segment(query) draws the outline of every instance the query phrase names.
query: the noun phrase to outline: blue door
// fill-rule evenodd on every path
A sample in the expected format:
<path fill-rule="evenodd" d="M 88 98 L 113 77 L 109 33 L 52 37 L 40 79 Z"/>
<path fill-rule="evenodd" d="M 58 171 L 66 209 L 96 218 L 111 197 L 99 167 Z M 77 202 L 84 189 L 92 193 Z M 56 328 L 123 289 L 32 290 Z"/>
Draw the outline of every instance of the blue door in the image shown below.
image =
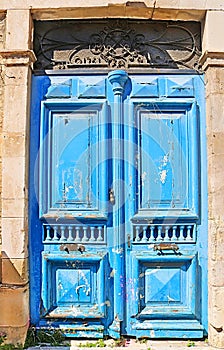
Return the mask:
<path fill-rule="evenodd" d="M 156 338 L 202 338 L 207 332 L 207 243 L 205 133 L 203 78 L 195 74 L 128 75 L 123 69 L 100 75 L 61 75 L 37 76 L 33 78 L 33 87 L 31 129 L 30 190 L 31 322 L 38 327 L 59 327 L 69 337 L 91 337 L 100 338 L 106 335 L 118 338 L 122 335 Z"/>

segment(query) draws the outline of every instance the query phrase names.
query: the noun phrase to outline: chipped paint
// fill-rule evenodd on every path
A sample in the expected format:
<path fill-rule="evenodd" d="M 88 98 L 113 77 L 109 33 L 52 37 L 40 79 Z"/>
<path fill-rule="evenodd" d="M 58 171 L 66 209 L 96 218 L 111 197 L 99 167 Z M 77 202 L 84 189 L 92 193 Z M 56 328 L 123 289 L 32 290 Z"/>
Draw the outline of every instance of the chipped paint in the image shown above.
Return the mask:
<path fill-rule="evenodd" d="M 164 184 L 165 184 L 167 178 L 168 170 L 169 169 L 164 169 L 168 166 L 169 158 L 169 153 L 168 153 L 164 155 L 160 161 L 160 165 L 158 169 L 159 169 L 159 178 L 161 183 Z"/>
<path fill-rule="evenodd" d="M 113 248 L 112 251 L 114 253 L 119 255 L 123 253 L 124 249 L 122 248 L 117 249 Z"/>
<path fill-rule="evenodd" d="M 156 269 L 148 270 L 147 269 L 144 275 L 147 276 L 153 274 L 154 274 L 159 270 L 157 269 L 161 267 L 159 265 Z"/>
<path fill-rule="evenodd" d="M 155 338 L 155 331 L 154 330 L 150 330 L 150 336 L 153 338 Z"/>
<path fill-rule="evenodd" d="M 120 147 L 111 147 L 111 169 L 104 168 L 101 177 L 101 159 L 97 159 L 100 168 L 95 167 L 96 154 L 86 152 L 84 157 L 75 156 L 76 148 L 74 143 L 73 152 L 67 152 L 65 159 L 56 147 L 58 154 L 56 174 L 53 180 L 57 180 L 57 174 L 62 173 L 56 192 L 55 201 L 49 198 L 49 203 L 53 204 L 62 197 L 63 203 L 56 208 L 51 208 L 45 217 L 55 224 L 57 235 L 51 227 L 43 243 L 45 251 L 51 254 L 50 258 L 43 256 L 43 302 L 47 316 L 40 322 L 64 322 L 68 327 L 68 331 L 77 336 L 88 337 L 90 333 L 95 337 L 105 334 L 119 338 L 122 324 L 122 330 L 133 336 L 160 336 L 161 328 L 164 327 L 162 335 L 170 336 L 170 330 L 185 322 L 186 309 L 193 310 L 188 319 L 194 320 L 193 308 L 191 302 L 194 298 L 193 285 L 190 281 L 196 274 L 191 261 L 186 266 L 186 260 L 195 258 L 191 248 L 197 241 L 190 241 L 191 235 L 181 235 L 179 225 L 183 226 L 186 233 L 188 224 L 166 225 L 166 217 L 163 224 L 160 219 L 162 215 L 166 216 L 169 198 L 163 207 L 163 204 L 169 195 L 172 180 L 173 205 L 178 197 L 175 193 L 176 180 L 172 174 L 176 149 L 170 133 L 165 140 L 162 128 L 163 124 L 175 131 L 176 121 L 171 118 L 173 112 L 165 111 L 163 119 L 162 105 L 166 98 L 161 99 L 158 106 L 156 100 L 139 103 L 132 99 L 135 111 L 147 114 L 148 121 L 159 124 L 158 130 L 147 130 L 147 124 L 142 131 L 142 140 L 138 139 L 138 128 L 141 121 L 134 117 L 133 133 L 122 129 L 125 118 L 121 90 L 116 88 L 116 98 L 108 88 L 108 105 L 103 105 L 102 101 L 96 103 L 96 96 L 93 104 L 90 96 L 87 104 L 82 103 L 84 119 L 85 108 L 99 117 L 96 124 L 102 128 L 95 133 L 101 137 L 108 136 L 107 130 L 103 132 L 103 125 L 108 123 L 108 112 L 110 108 L 111 134 L 113 140 L 123 135 L 134 138 L 134 147 L 138 153 L 132 150 L 128 157 L 134 164 L 126 164 Z M 79 128 L 79 118 L 73 118 L 73 107 L 77 104 L 79 109 L 81 101 L 72 101 L 71 118 L 63 120 L 62 134 L 58 133 L 59 147 L 66 146 L 60 138 L 71 128 Z M 175 242 L 176 239 L 182 255 L 178 255 L 173 251 L 166 250 L 164 246 L 156 251 L 153 250 L 155 243 Z M 108 216 L 106 205 L 108 204 L 108 189 L 120 179 L 120 185 L 114 189 L 116 200 Z M 98 142 L 97 137 L 91 138 L 88 132 L 80 137 L 80 144 L 91 146 L 91 142 Z M 98 182 L 102 183 L 102 193 L 106 193 L 106 199 L 100 195 L 92 205 L 90 199 L 93 191 L 96 198 L 99 193 Z M 178 321 L 167 326 L 167 320 L 173 311 Z M 100 322 L 110 329 L 97 328 L 90 330 L 90 326 Z M 154 138 L 153 142 L 157 140 L 154 136 L 158 136 L 158 150 L 152 148 L 149 139 Z M 74 244 L 84 241 L 85 252 L 81 253 Z M 158 82 L 165 92 L 165 80 L 161 76 Z M 110 185 L 106 181 L 107 170 L 111 170 Z M 93 168 L 97 175 L 93 182 L 90 174 Z M 169 99 L 169 106 L 176 108 L 175 102 Z M 44 199 L 51 194 L 53 181 Z M 178 269 L 181 269 L 181 284 L 178 279 Z M 72 134 L 67 138 L 65 142 L 75 139 Z M 105 207 L 101 206 L 101 196 L 106 203 Z M 151 113 L 150 109 L 155 103 L 156 110 Z M 104 148 L 99 148 L 99 154 L 106 152 Z M 97 105 L 95 111 L 91 111 L 92 104 Z M 70 324 L 80 324 L 75 330 Z M 103 241 L 96 237 L 102 232 Z M 141 163 L 146 155 L 146 166 Z M 188 243 L 190 259 L 186 254 Z M 98 231 L 96 222 L 102 223 Z M 141 189 L 144 185 L 145 199 Z M 147 134 L 148 139 L 144 139 L 143 133 Z M 165 250 L 164 254 L 158 255 L 161 250 Z M 151 203 L 153 195 L 156 203 Z M 169 276 L 174 273 L 173 281 Z M 129 244 L 128 235 L 130 235 L 131 244 Z M 171 306 L 175 300 L 175 309 Z M 68 162 L 64 165 L 58 161 Z M 134 86 L 135 80 L 130 78 Z M 163 120 L 170 117 L 169 122 Z M 153 114 L 154 120 L 149 116 Z M 86 204 L 81 204 L 82 199 Z"/>
<path fill-rule="evenodd" d="M 163 170 L 159 172 L 160 180 L 162 184 L 165 184 L 167 176 L 168 170 Z"/>

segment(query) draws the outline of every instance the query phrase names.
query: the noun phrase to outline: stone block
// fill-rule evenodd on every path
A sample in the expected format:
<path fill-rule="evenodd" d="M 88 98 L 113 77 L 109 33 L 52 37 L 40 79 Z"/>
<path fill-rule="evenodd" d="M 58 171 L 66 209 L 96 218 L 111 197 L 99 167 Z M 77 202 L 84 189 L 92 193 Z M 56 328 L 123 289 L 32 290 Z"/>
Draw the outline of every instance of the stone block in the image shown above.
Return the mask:
<path fill-rule="evenodd" d="M 26 219 L 22 218 L 2 218 L 2 251 L 4 251 L 7 257 L 11 259 L 23 259 L 28 256 L 28 229 Z M 19 271 L 20 275 L 23 271 Z M 18 266 L 18 270 L 21 265 Z"/>
<path fill-rule="evenodd" d="M 205 52 L 205 51 L 212 52 L 224 52 L 223 30 L 224 16 L 224 12 L 222 11 L 207 11 L 205 19 L 204 29 L 202 41 L 202 51 Z"/>
<path fill-rule="evenodd" d="M 215 261 L 216 255 L 217 238 L 216 238 L 218 226 L 218 224 L 214 218 L 209 217 L 208 224 L 208 247 L 209 265 L 211 260 Z M 211 215 L 210 210 L 209 211 L 209 215 Z"/>
<path fill-rule="evenodd" d="M 217 161 L 219 162 L 219 166 L 217 166 L 218 169 L 216 170 L 223 168 L 221 171 L 223 172 L 224 168 L 224 164 L 222 162 L 222 158 L 224 155 L 224 149 L 223 144 L 224 136 L 224 132 L 214 132 L 212 135 L 213 146 L 213 150 L 215 157 L 214 161 L 216 162 Z"/>
<path fill-rule="evenodd" d="M 224 94 L 209 94 L 209 95 L 206 100 L 207 126 L 208 130 L 210 133 L 215 132 L 224 132 Z"/>
<path fill-rule="evenodd" d="M 19 327 L 15 326 L 1 326 L 0 324 L 0 331 L 6 334 L 7 334 L 7 339 L 5 343 L 8 344 L 12 344 L 19 345 L 24 344 L 26 338 L 27 332 L 29 325 L 28 321 L 27 324 L 24 326 Z"/>
<path fill-rule="evenodd" d="M 7 343 L 19 344 L 23 344 L 25 340 L 27 330 L 29 326 L 29 293 L 28 286 L 22 287 L 17 286 L 11 287 L 6 287 L 0 286 L 0 308 L 1 312 L 0 323 L 0 330 L 6 332 L 7 336 Z"/>
<path fill-rule="evenodd" d="M 209 93 L 223 93 L 224 91 L 224 68 L 222 67 L 209 67 L 211 68 L 207 69 L 205 76 L 205 79 L 206 87 Z"/>
<path fill-rule="evenodd" d="M 224 261 L 212 261 L 211 259 L 209 266 L 209 281 L 211 286 L 218 287 L 224 287 Z"/>
<path fill-rule="evenodd" d="M 224 229 L 223 224 L 224 220 L 221 221 L 221 223 L 217 230 L 216 239 L 216 251 L 215 260 L 218 261 L 224 261 Z"/>
<path fill-rule="evenodd" d="M 223 205 L 224 207 L 224 191 L 217 191 L 219 190 L 212 192 L 212 194 L 209 194 L 208 198 L 209 216 L 210 217 L 218 221 L 218 220 L 220 221 L 224 220 Z"/>
<path fill-rule="evenodd" d="M 218 348 L 223 349 L 224 339 L 224 332 L 220 329 L 218 329 L 218 331 L 212 326 L 209 323 L 208 330 L 208 338 L 209 344 L 212 344 L 213 346 L 212 350 L 213 349 Z"/>
<path fill-rule="evenodd" d="M 28 200 L 24 198 L 17 198 L 13 199 L 2 199 L 2 217 L 7 218 L 20 218 L 25 217 L 23 216 L 27 214 L 28 206 Z"/>
<path fill-rule="evenodd" d="M 27 7 L 25 10 L 23 5 L 22 9 L 13 9 L 11 5 L 10 8 L 12 8 L 7 10 L 6 25 L 6 39 L 5 48 L 8 50 L 25 49 L 23 50 L 30 49 L 31 47 L 31 22 L 30 11 Z"/>
<path fill-rule="evenodd" d="M 0 322 L 0 326 L 16 326 L 18 327 L 26 325 L 28 321 L 28 316 L 29 312 L 28 305 L 29 305 L 28 298 L 28 286 L 23 287 L 0 287 L 0 307 L 1 313 Z"/>
<path fill-rule="evenodd" d="M 166 7 L 166 9 L 160 8 L 156 8 L 153 10 L 152 19 L 155 20 L 170 20 L 174 18 L 177 19 L 179 11 L 177 10 L 179 9 L 169 9 L 169 11 Z"/>
<path fill-rule="evenodd" d="M 223 314 L 224 306 L 224 287 L 216 287 L 210 286 L 209 294 L 210 296 L 210 301 L 209 318 L 209 322 L 212 327 L 218 329 L 222 327 L 224 331 L 224 312 Z"/>
<path fill-rule="evenodd" d="M 21 133 L 25 132 L 27 128 L 27 124 L 29 107 L 29 101 L 28 86 L 27 89 L 22 85 L 16 86 L 9 85 L 5 87 L 4 96 L 4 111 L 3 132 L 14 132 Z"/>
<path fill-rule="evenodd" d="M 208 167 L 209 173 L 213 174 L 217 174 L 217 178 L 209 178 L 209 182 L 216 185 L 216 190 L 218 183 L 223 189 L 222 184 L 223 186 L 222 182 L 218 181 L 222 179 L 223 178 L 219 178 L 219 175 L 223 174 L 224 168 L 224 154 L 222 149 L 221 146 L 222 140 L 221 142 L 222 136 L 224 139 L 224 133 L 217 135 L 217 133 L 213 133 L 212 135 L 210 147 L 208 154 L 209 157 L 208 162 Z"/>
<path fill-rule="evenodd" d="M 22 86 L 20 85 L 26 86 L 30 78 L 31 71 L 29 67 L 25 66 L 6 66 L 3 71 L 2 74 L 4 80 L 4 84 L 7 85 L 18 86 Z"/>
<path fill-rule="evenodd" d="M 22 259 L 9 259 L 5 253 L 4 251 L 2 254 L 2 284 L 9 285 L 23 285 L 27 283 L 28 281 L 28 258 Z"/>
<path fill-rule="evenodd" d="M 23 198 L 26 196 L 26 192 L 25 169 L 25 158 L 23 157 L 16 157 L 10 156 L 12 157 L 6 157 L 2 159 L 2 169 L 3 173 L 2 184 L 3 187 L 2 192 L 2 197 L 5 199 Z"/>
<path fill-rule="evenodd" d="M 177 8 L 177 10 L 180 6 L 180 0 L 157 0 L 154 5 L 156 9 L 157 8 Z M 148 2 L 149 4 L 149 1 Z"/>
<path fill-rule="evenodd" d="M 209 255 L 211 260 L 216 261 L 224 262 L 224 222 L 223 218 L 218 219 L 220 220 L 209 220 Z"/>
<path fill-rule="evenodd" d="M 209 155 L 208 164 L 208 170 L 210 175 L 208 179 L 208 185 L 209 195 L 212 194 L 214 198 L 212 200 L 216 203 L 223 205 L 223 201 L 222 198 L 218 198 L 214 196 L 218 195 L 217 196 L 222 193 L 224 196 L 224 185 L 223 181 L 224 165 L 224 155 L 222 154 L 217 154 L 218 155 L 214 154 Z M 216 146 L 212 145 L 213 149 L 216 148 L 214 147 Z"/>
<path fill-rule="evenodd" d="M 130 18 L 136 19 L 137 18 L 142 18 L 144 19 L 151 18 L 153 14 L 153 8 L 140 7 L 140 6 L 138 7 L 130 5 L 131 6 L 125 7 L 125 17 Z"/>
<path fill-rule="evenodd" d="M 25 157 L 27 145 L 25 135 L 24 133 L 8 132 L 2 134 L 2 156 L 5 157 Z"/>

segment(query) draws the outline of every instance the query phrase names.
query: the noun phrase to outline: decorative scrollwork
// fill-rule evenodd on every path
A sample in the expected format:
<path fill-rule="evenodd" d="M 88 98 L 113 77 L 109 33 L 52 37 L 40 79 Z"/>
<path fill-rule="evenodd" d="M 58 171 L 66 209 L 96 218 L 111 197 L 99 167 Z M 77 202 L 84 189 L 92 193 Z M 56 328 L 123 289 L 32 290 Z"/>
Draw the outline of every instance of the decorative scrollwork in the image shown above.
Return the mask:
<path fill-rule="evenodd" d="M 100 20 L 92 22 L 80 21 L 73 21 L 35 22 L 35 51 L 37 58 L 35 69 L 58 69 L 62 68 L 66 69 L 87 68 L 123 68 L 127 70 L 131 68 L 139 69 L 148 67 L 163 68 L 196 68 L 200 55 L 200 25 L 196 22 L 180 22 L 142 21 L 118 20 Z"/>

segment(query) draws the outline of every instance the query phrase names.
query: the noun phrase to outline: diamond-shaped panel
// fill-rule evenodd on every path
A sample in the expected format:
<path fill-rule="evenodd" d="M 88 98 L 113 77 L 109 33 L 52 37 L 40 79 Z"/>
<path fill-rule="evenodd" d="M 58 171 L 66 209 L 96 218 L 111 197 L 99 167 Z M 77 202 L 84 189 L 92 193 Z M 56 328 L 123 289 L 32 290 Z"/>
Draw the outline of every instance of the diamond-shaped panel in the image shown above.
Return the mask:
<path fill-rule="evenodd" d="M 143 81 L 137 81 L 133 82 L 132 92 L 131 97 L 158 97 L 159 94 L 158 89 L 158 79 L 155 79 L 151 81 L 147 80 L 148 81 L 141 80 Z"/>
<path fill-rule="evenodd" d="M 71 80 L 69 79 L 70 80 L 56 82 L 49 87 L 46 96 L 45 94 L 46 98 L 67 98 L 71 97 Z"/>
<path fill-rule="evenodd" d="M 57 295 L 56 297 L 58 305 L 66 303 L 89 302 L 91 301 L 90 297 L 91 287 L 91 273 L 89 269 L 81 269 L 77 270 L 65 269 L 58 269 L 56 272 L 56 288 Z"/>
<path fill-rule="evenodd" d="M 167 79 L 166 85 L 167 83 L 167 96 L 170 97 L 194 97 L 194 90 L 193 79 L 185 78 L 176 78 L 172 80 L 169 80 Z"/>
<path fill-rule="evenodd" d="M 165 302 L 169 303 L 176 302 L 181 302 L 181 278 L 180 269 L 176 268 L 163 268 L 159 269 L 155 268 L 156 269 L 147 269 L 145 272 L 145 302 Z"/>
<path fill-rule="evenodd" d="M 102 81 L 95 80 L 88 82 L 88 84 L 81 80 L 79 82 L 79 87 L 78 98 L 104 98 L 106 95 L 106 90 L 105 79 L 101 80 Z"/>

